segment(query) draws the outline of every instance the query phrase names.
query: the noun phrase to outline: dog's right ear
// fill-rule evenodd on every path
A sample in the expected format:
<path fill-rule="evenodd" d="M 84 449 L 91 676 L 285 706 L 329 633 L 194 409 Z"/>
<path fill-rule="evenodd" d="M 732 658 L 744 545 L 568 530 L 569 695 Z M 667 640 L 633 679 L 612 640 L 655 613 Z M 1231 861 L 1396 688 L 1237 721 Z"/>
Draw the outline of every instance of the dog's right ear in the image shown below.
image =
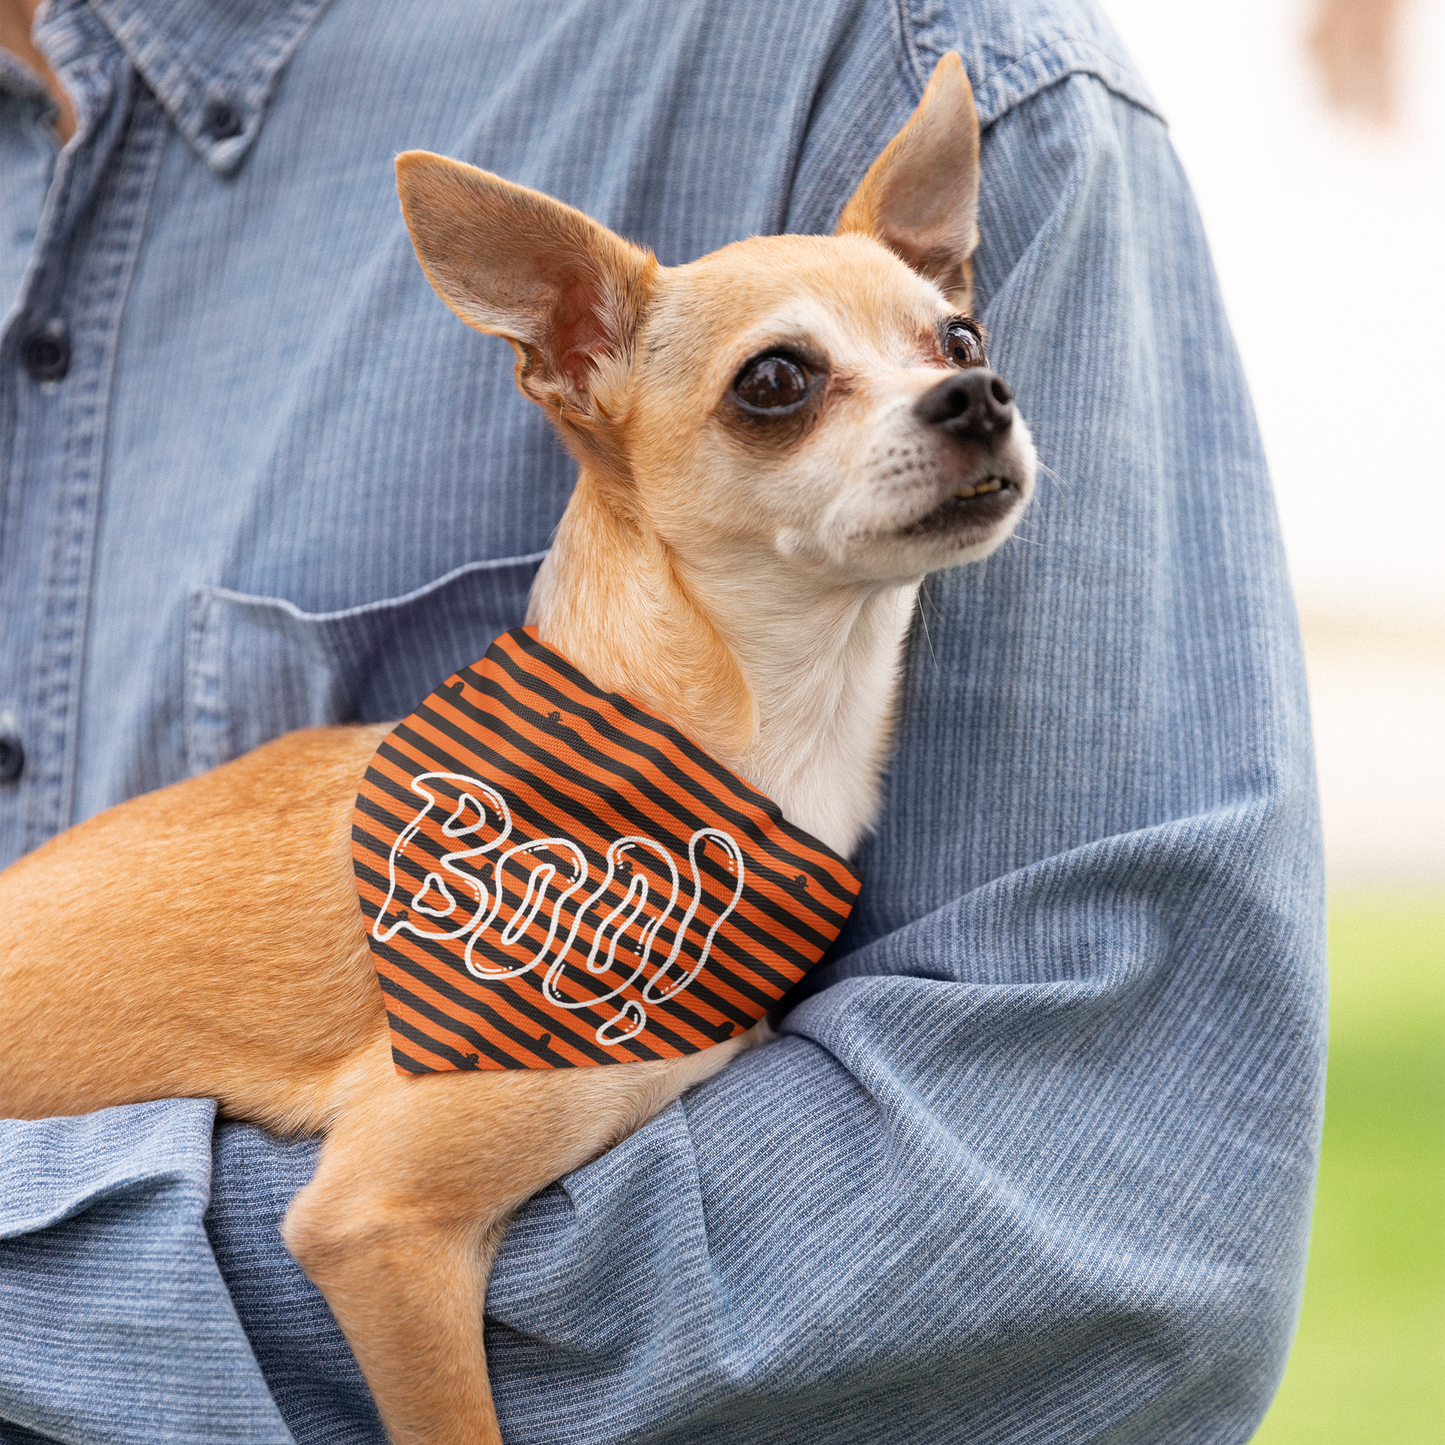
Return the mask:
<path fill-rule="evenodd" d="M 600 421 L 597 392 L 611 362 L 626 363 L 658 264 L 655 258 L 564 203 L 471 166 L 423 150 L 400 154 L 396 163 L 401 206 L 421 265 L 439 295 L 461 319 L 480 331 L 505 337 L 518 353 L 518 387 L 550 411 L 568 436 L 585 444 Z"/>

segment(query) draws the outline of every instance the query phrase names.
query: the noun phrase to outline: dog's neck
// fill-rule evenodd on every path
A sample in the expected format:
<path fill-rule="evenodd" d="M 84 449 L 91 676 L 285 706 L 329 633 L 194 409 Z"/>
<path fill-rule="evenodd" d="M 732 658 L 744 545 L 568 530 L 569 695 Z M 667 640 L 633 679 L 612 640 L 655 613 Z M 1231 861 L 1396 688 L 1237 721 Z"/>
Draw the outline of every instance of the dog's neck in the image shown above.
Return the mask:
<path fill-rule="evenodd" d="M 901 652 L 918 587 L 845 584 L 793 574 L 770 577 L 765 597 L 745 559 L 732 555 L 686 566 L 646 527 L 631 525 L 606 499 L 606 491 L 585 469 L 533 591 L 529 616 L 542 640 L 573 661 L 599 686 L 626 694 L 667 720 L 775 801 L 788 819 L 847 857 L 877 815 L 880 776 L 891 741 Z"/>

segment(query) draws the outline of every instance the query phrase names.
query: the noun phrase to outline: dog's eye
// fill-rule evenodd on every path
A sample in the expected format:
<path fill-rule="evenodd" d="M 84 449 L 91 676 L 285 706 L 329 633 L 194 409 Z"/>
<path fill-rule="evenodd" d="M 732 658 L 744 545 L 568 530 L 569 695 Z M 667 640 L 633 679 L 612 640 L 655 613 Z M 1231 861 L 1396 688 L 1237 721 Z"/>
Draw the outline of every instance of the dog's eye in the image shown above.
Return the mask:
<path fill-rule="evenodd" d="M 808 391 L 808 374 L 799 363 L 787 356 L 774 354 L 758 358 L 747 364 L 734 382 L 734 391 L 741 401 L 752 409 L 773 411 L 793 407 L 806 398 Z"/>
<path fill-rule="evenodd" d="M 945 334 L 945 350 L 950 360 L 960 367 L 971 367 L 985 364 L 986 359 L 981 331 L 973 322 L 960 318 L 949 322 Z"/>

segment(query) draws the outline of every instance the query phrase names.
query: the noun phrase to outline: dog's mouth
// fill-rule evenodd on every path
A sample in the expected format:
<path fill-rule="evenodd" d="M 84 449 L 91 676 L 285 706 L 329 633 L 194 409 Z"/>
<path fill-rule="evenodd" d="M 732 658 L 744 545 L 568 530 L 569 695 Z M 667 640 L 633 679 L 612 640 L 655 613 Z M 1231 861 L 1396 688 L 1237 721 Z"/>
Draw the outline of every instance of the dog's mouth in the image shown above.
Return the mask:
<path fill-rule="evenodd" d="M 1008 477 L 989 476 L 977 482 L 959 485 L 951 495 L 931 511 L 894 534 L 900 537 L 936 536 L 966 528 L 987 527 L 1002 519 L 1019 500 L 1019 491 L 1016 483 Z"/>

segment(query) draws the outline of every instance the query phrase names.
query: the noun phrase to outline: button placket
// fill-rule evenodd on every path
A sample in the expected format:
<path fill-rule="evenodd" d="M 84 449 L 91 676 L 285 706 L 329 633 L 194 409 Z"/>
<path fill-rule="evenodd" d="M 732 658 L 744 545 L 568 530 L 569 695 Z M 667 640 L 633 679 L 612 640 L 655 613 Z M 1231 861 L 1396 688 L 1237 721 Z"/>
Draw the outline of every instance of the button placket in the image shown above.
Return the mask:
<path fill-rule="evenodd" d="M 168 129 L 164 113 L 117 53 L 96 80 L 115 89 L 103 110 L 95 109 L 95 133 L 55 181 L 24 301 L 31 317 L 45 318 L 11 341 L 12 375 L 19 384 L 12 446 L 30 520 L 24 528 L 34 602 L 27 629 L 39 645 L 28 650 L 34 670 L 15 679 L 27 698 L 25 737 L 17 735 L 20 817 L 0 820 L 4 855 L 33 848 L 72 822 L 80 702 L 114 363 L 128 291 Z M 64 298 L 63 315 L 43 305 L 45 297 Z"/>

